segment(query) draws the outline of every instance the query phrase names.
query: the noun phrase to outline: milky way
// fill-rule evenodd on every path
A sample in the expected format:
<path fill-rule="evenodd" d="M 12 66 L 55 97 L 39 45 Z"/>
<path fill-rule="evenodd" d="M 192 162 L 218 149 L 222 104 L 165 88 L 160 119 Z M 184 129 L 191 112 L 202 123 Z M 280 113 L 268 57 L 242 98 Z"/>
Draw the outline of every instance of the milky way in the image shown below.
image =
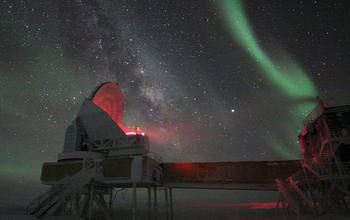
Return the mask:
<path fill-rule="evenodd" d="M 125 103 L 125 110 L 122 124 L 126 126 L 139 126 L 150 137 L 151 150 L 163 157 L 164 161 L 244 161 L 298 159 L 301 152 L 297 137 L 303 126 L 302 121 L 316 104 L 316 95 L 324 99 L 349 96 L 348 88 L 349 28 L 347 1 L 320 1 L 306 2 L 284 1 L 263 2 L 249 1 L 125 1 L 75 1 L 56 2 L 4 1 L 1 5 L 0 67 L 1 151 L 1 175 L 6 177 L 8 183 L 39 182 L 42 162 L 56 161 L 58 153 L 62 152 L 65 129 L 75 117 L 82 102 L 98 84 L 108 81 L 118 83 L 123 92 Z"/>

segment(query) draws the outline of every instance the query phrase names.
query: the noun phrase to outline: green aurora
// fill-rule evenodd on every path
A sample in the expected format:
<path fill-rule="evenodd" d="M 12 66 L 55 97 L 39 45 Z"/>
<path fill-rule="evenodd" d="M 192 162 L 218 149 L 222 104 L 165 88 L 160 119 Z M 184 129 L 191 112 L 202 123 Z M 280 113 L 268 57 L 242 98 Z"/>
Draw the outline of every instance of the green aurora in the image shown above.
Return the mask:
<path fill-rule="evenodd" d="M 291 115 L 286 128 L 286 136 L 282 138 L 278 137 L 268 138 L 266 141 L 277 152 L 282 156 L 291 159 L 295 159 L 298 155 L 300 149 L 286 149 L 280 145 L 287 142 L 296 142 L 297 138 L 297 131 L 302 127 L 302 121 L 306 116 L 308 111 L 312 110 L 315 106 L 316 102 L 311 100 L 318 96 L 318 91 L 303 69 L 297 65 L 295 61 L 289 58 L 289 60 L 271 60 L 259 45 L 259 41 L 257 40 L 245 14 L 243 3 L 238 0 L 222 0 L 221 3 L 227 25 L 231 34 L 240 46 L 249 53 L 252 59 L 256 60 L 256 65 L 260 68 L 261 72 L 271 83 L 275 88 L 277 93 L 281 93 L 288 100 L 292 103 L 294 103 L 288 108 L 293 110 L 285 114 Z"/>

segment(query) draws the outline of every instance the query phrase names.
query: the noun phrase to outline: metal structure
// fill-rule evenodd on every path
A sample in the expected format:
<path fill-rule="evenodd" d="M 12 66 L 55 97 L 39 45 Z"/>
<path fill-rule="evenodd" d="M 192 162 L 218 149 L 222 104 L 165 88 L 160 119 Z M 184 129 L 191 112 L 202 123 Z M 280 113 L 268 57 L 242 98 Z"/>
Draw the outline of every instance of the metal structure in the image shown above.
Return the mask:
<path fill-rule="evenodd" d="M 291 209 L 299 216 L 305 213 L 311 213 L 315 215 L 325 212 L 334 211 L 344 213 L 348 213 L 348 206 L 346 201 L 349 197 L 350 193 L 350 114 L 350 105 L 333 106 L 327 107 L 321 99 L 316 107 L 303 122 L 304 128 L 298 138 L 303 152 L 300 156 L 300 161 L 304 170 L 296 173 L 291 176 L 284 181 L 280 179 L 276 180 L 278 186 L 279 194 L 278 202 L 282 203 L 283 210 L 287 213 Z"/>
<path fill-rule="evenodd" d="M 38 217 L 54 215 L 69 215 L 84 216 L 91 220 L 92 216 L 93 205 L 96 204 L 107 219 L 111 219 L 110 215 L 112 204 L 112 192 L 114 188 L 133 188 L 133 203 L 132 208 L 135 217 L 136 207 L 136 187 L 147 187 L 149 192 L 149 203 L 151 203 L 150 198 L 151 189 L 161 185 L 162 169 L 159 164 L 163 161 L 158 155 L 149 152 L 150 146 L 148 137 L 137 128 L 136 131 L 131 131 L 121 124 L 124 108 L 124 100 L 120 89 L 115 83 L 104 83 L 97 87 L 83 103 L 76 118 L 68 128 L 66 132 L 63 152 L 58 155 L 58 161 L 53 163 L 44 163 L 42 169 L 41 180 L 43 184 L 51 185 L 50 189 L 28 204 L 27 213 Z M 105 198 L 105 194 L 110 196 L 108 206 Z"/>
<path fill-rule="evenodd" d="M 279 191 L 279 199 L 286 213 L 291 209 L 299 215 L 304 212 L 320 213 L 314 209 L 316 203 L 324 209 L 334 208 L 340 211 L 348 210 L 343 196 L 349 196 L 349 176 L 350 172 L 349 143 L 349 125 L 350 117 L 348 113 L 350 106 L 346 106 L 331 108 L 325 108 L 322 101 L 304 122 L 305 127 L 299 138 L 303 151 L 301 160 L 245 162 L 208 162 L 186 163 L 164 163 L 159 155 L 150 151 L 150 143 L 147 135 L 138 128 L 134 131 L 127 128 L 121 124 L 124 110 L 124 99 L 120 89 L 115 83 L 105 83 L 96 87 L 89 97 L 83 102 L 76 118 L 66 130 L 63 152 L 59 154 L 57 162 L 44 163 L 42 168 L 41 177 L 42 184 L 51 185 L 50 189 L 39 196 L 30 203 L 27 208 L 27 213 L 39 217 L 57 215 L 70 215 L 86 217 L 90 220 L 93 216 L 93 207 L 97 206 L 107 219 L 111 219 L 111 213 L 113 205 L 113 190 L 119 188 L 132 188 L 132 217 L 136 220 L 136 199 L 138 186 L 148 188 L 148 201 L 149 215 L 153 212 L 157 216 L 157 188 L 164 188 L 166 216 L 173 218 L 172 188 L 183 188 L 221 189 L 234 190 L 241 189 L 250 190 L 270 190 Z M 152 188 L 154 192 L 153 210 L 151 200 Z M 313 202 L 308 198 L 306 191 L 311 195 Z"/>

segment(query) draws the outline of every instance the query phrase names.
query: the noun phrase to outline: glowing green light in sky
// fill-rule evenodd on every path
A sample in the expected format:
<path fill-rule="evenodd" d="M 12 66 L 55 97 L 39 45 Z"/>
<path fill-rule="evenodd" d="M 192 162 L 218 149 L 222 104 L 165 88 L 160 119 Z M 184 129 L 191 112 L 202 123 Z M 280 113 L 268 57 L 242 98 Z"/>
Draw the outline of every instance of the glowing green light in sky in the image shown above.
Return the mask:
<path fill-rule="evenodd" d="M 305 117 L 305 110 L 312 110 L 316 104 L 309 99 L 311 98 L 315 98 L 318 93 L 313 83 L 308 77 L 306 73 L 291 59 L 285 56 L 278 59 L 272 60 L 268 56 L 262 49 L 259 44 L 259 41 L 257 40 L 245 14 L 243 6 L 240 0 L 222 0 L 221 4 L 229 30 L 232 36 L 236 39 L 240 46 L 248 52 L 266 77 L 284 96 L 296 101 L 288 107 L 293 110 L 289 112 L 286 120 L 289 121 L 284 125 L 279 124 L 276 120 L 276 125 L 286 133 L 281 137 L 277 135 L 274 138 L 266 137 L 266 142 L 277 152 L 285 157 L 293 158 L 297 157 L 301 150 L 288 147 L 289 143 L 296 143 L 298 133 L 297 132 L 302 124 L 303 117 Z M 280 111 L 284 111 L 282 107 Z"/>
<path fill-rule="evenodd" d="M 243 48 L 247 49 L 248 51 L 257 62 L 257 64 L 268 78 L 289 97 L 298 98 L 316 97 L 317 91 L 312 82 L 308 78 L 302 69 L 295 64 L 292 60 L 288 61 L 287 66 L 283 65 L 283 67 L 272 61 L 263 51 L 260 47 L 257 41 L 245 15 L 242 4 L 239 0 L 223 0 L 223 9 L 232 35 L 236 38 Z"/>

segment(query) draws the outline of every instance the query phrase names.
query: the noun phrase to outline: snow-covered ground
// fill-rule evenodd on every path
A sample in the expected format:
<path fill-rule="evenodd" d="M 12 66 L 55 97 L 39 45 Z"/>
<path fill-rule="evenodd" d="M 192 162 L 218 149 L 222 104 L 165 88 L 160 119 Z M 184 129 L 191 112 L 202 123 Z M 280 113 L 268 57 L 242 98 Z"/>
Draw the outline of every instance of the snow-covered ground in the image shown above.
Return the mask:
<path fill-rule="evenodd" d="M 183 203 L 179 204 L 174 204 L 174 219 L 179 220 L 197 220 L 201 219 L 220 220 L 264 220 L 273 219 L 290 220 L 294 219 L 309 220 L 313 219 L 322 220 L 336 219 L 339 220 L 350 220 L 350 215 L 344 215 L 328 213 L 315 217 L 311 215 L 304 215 L 299 218 L 294 214 L 292 213 L 288 216 L 284 216 L 281 209 L 278 210 L 276 215 L 275 202 L 271 202 L 269 203 L 254 203 L 232 204 L 187 204 Z M 25 215 L 25 207 L 21 206 L 15 206 L 10 206 L 0 208 L 0 220 L 35 220 L 35 217 Z M 117 204 L 113 212 L 113 219 L 132 219 L 130 204 Z M 150 218 L 145 204 L 139 204 L 139 207 L 137 211 L 136 219 L 144 220 L 155 219 L 154 213 L 151 214 Z M 159 204 L 157 219 L 159 220 L 166 219 L 164 204 Z M 56 216 L 58 217 L 43 218 L 46 220 L 80 220 L 83 218 Z M 96 217 L 93 219 L 105 219 L 101 217 Z"/>

